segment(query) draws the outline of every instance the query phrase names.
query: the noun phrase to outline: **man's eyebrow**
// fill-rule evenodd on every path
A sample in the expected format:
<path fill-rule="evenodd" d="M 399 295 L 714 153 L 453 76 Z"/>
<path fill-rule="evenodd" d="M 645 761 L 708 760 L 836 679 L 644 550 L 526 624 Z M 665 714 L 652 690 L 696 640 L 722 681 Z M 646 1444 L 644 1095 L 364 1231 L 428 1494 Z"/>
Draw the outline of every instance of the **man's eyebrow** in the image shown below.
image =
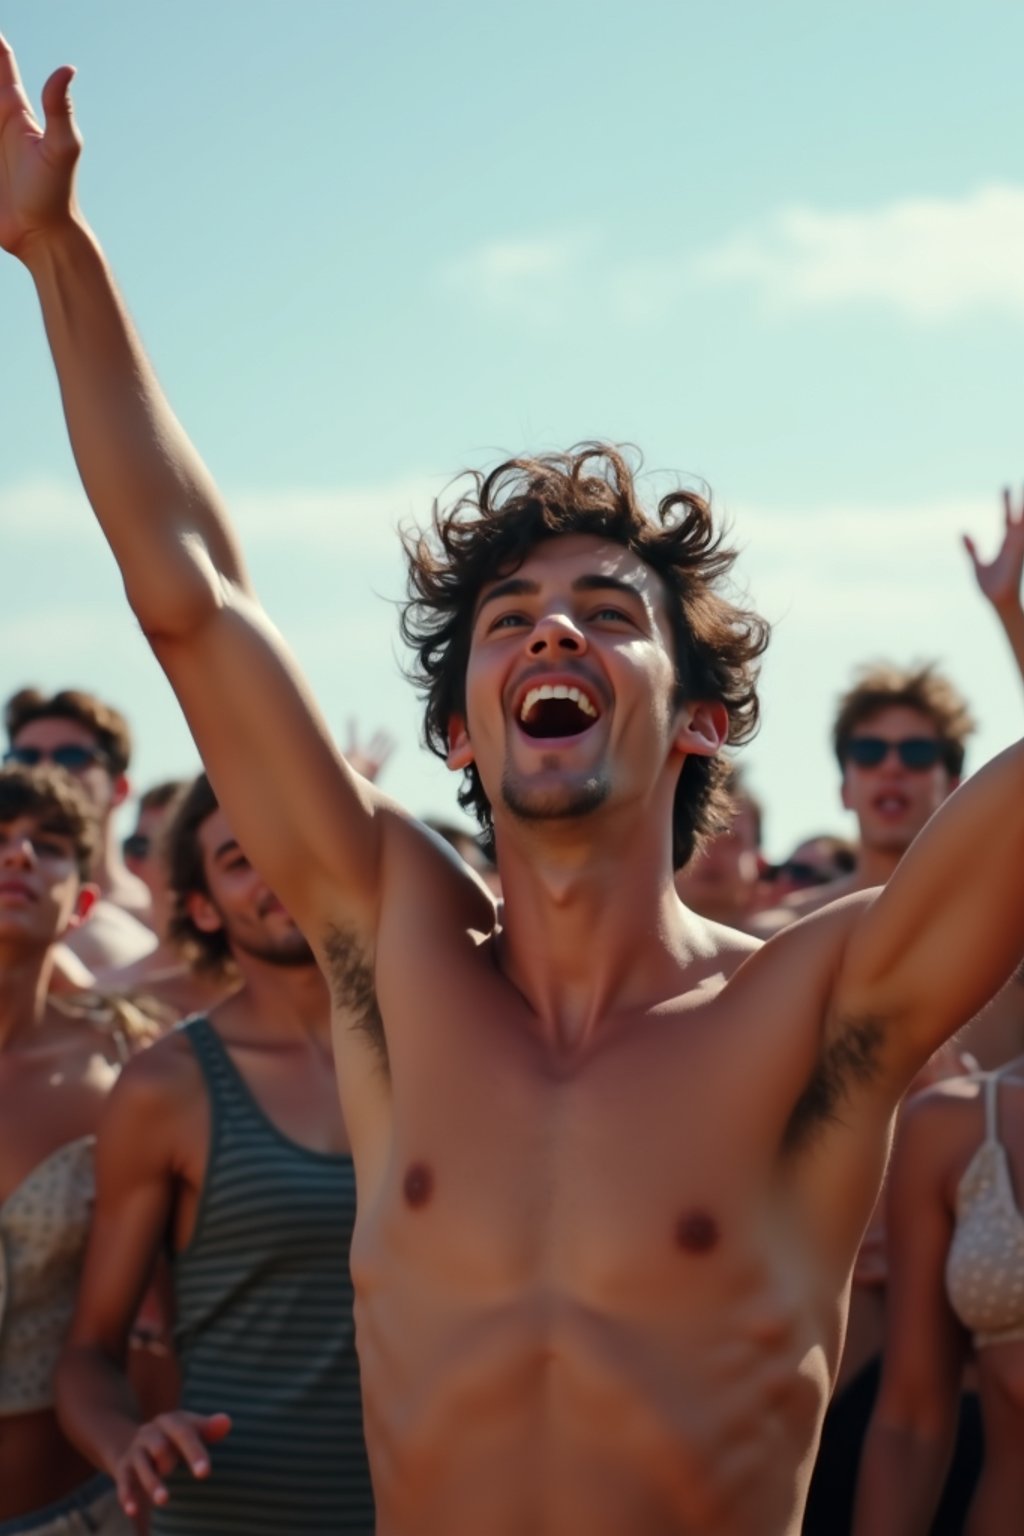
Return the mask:
<path fill-rule="evenodd" d="M 641 603 L 645 603 L 644 594 L 635 584 L 623 578 L 604 573 L 591 573 L 577 578 L 572 585 L 574 591 L 600 591 L 609 590 L 630 596 Z"/>
<path fill-rule="evenodd" d="M 540 591 L 539 584 L 522 577 L 513 576 L 498 582 L 478 601 L 476 612 L 477 618 L 488 603 L 509 596 L 535 595 Z"/>
<path fill-rule="evenodd" d="M 216 848 L 213 856 L 215 860 L 219 860 L 231 853 L 238 851 L 240 846 L 235 838 L 229 838 Z"/>

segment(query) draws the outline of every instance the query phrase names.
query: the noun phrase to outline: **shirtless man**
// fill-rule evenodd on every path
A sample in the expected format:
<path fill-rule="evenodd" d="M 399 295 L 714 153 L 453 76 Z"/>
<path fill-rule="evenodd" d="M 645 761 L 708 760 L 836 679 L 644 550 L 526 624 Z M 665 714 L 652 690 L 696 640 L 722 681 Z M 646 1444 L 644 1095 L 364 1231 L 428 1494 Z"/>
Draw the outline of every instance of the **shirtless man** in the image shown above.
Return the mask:
<path fill-rule="evenodd" d="M 68 938 L 67 945 L 91 973 L 137 961 L 155 947 L 156 940 L 149 926 L 150 904 L 147 888 L 125 866 L 116 834 L 116 813 L 130 792 L 127 770 L 131 751 L 131 738 L 127 722 L 121 713 L 86 691 L 67 689 L 49 696 L 34 688 L 23 688 L 6 702 L 4 717 L 10 743 L 4 760 L 30 765 L 52 761 L 72 775 L 90 799 L 102 826 L 93 879 L 99 894 L 87 922 Z"/>
<path fill-rule="evenodd" d="M 243 985 L 204 1018 L 193 1018 L 127 1065 L 101 1125 L 97 1148 L 96 1208 L 76 1312 L 58 1377 L 58 1404 L 65 1430 L 92 1462 L 114 1478 L 123 1509 L 133 1516 L 152 1505 L 151 1536 L 219 1536 L 239 1529 L 372 1536 L 373 1513 L 363 1436 L 347 1259 L 355 1196 L 352 1162 L 334 1083 L 328 991 L 306 940 L 241 850 L 204 774 L 181 800 L 168 833 L 173 929 L 214 975 L 228 966 Z M 162 1253 L 170 1253 L 182 1387 L 179 1407 L 145 1422 L 126 1380 L 128 1337 L 148 1278 Z"/>
<path fill-rule="evenodd" d="M 0 96 L 0 243 L 23 261 L 37 285 L 82 479 L 122 568 L 130 603 L 176 690 L 238 837 L 311 940 L 339 1004 L 333 1044 L 360 1192 L 352 1260 L 365 1418 L 381 1535 L 795 1536 L 838 1353 L 852 1260 L 881 1179 L 895 1106 L 915 1071 L 1005 978 L 1024 946 L 1024 747 L 991 762 L 936 816 L 883 893 L 839 903 L 763 945 L 689 914 L 674 892 L 673 871 L 712 823 L 718 747 L 747 737 L 757 716 L 752 674 L 765 630 L 716 590 L 730 563 L 701 498 L 679 491 L 646 516 L 624 459 L 608 450 L 502 466 L 410 550 L 414 600 L 404 618 L 425 682 L 429 739 L 464 778 L 462 796 L 493 830 L 504 897 L 502 913 L 472 874 L 386 796 L 351 773 L 254 594 L 216 490 L 161 395 L 72 191 L 80 144 L 67 105 L 71 69 L 58 69 L 44 88 L 44 135 L 4 51 Z"/>

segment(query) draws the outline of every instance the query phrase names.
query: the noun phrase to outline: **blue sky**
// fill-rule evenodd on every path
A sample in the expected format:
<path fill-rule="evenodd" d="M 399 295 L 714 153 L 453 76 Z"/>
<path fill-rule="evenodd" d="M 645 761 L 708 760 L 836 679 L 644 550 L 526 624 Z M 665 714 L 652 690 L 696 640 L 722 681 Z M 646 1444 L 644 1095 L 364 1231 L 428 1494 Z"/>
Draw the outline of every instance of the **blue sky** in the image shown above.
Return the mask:
<path fill-rule="evenodd" d="M 419 748 L 416 700 L 401 676 L 392 599 L 402 587 L 395 522 L 425 515 L 431 497 L 462 467 L 598 435 L 638 443 L 650 468 L 708 482 L 743 551 L 739 573 L 777 630 L 764 670 L 765 727 L 744 758 L 768 809 L 768 851 L 780 855 L 802 832 L 845 827 L 827 747 L 828 714 L 857 661 L 937 657 L 970 696 L 982 726 L 970 757 L 975 766 L 1020 731 L 1021 692 L 957 544 L 966 527 L 989 549 L 998 536 L 1000 486 L 1024 481 L 1019 360 L 1024 322 L 1024 190 L 1019 73 L 1024 13 L 1016 3 L 824 5 L 525 3 L 499 10 L 456 0 L 354 7 L 343 0 L 180 0 L 172 7 L 3 0 L 0 13 L 33 99 L 52 66 L 76 63 L 75 104 L 86 140 L 80 190 L 172 400 L 234 507 L 259 588 L 340 734 L 349 715 L 393 729 L 401 745 L 384 782 L 414 810 L 450 811 L 454 785 Z M 193 768 L 194 755 L 170 693 L 136 633 L 111 563 L 77 488 L 30 284 L 13 261 L 0 265 L 0 516 L 6 531 L 0 694 L 28 680 L 93 687 L 124 707 L 138 728 L 138 783 Z"/>

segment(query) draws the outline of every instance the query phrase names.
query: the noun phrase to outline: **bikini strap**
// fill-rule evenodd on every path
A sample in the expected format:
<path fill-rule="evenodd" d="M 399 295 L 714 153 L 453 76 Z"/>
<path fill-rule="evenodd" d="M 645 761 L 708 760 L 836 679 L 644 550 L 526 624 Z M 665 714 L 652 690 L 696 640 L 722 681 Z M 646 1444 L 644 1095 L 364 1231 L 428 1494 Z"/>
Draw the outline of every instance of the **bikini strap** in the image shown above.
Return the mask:
<path fill-rule="evenodd" d="M 998 1123 L 998 1100 L 997 1096 L 1000 1071 L 993 1071 L 985 1074 L 984 1081 L 985 1107 L 985 1134 L 987 1142 L 999 1143 Z"/>

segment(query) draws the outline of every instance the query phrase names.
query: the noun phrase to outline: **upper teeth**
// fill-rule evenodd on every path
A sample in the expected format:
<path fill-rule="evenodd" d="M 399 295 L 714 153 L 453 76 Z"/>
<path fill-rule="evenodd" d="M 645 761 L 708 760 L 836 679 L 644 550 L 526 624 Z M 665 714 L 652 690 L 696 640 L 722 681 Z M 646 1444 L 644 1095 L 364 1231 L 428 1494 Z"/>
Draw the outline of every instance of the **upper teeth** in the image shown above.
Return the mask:
<path fill-rule="evenodd" d="M 533 710 L 537 703 L 549 699 L 564 699 L 573 701 L 584 714 L 596 719 L 597 711 L 587 696 L 579 689 L 573 686 L 561 685 L 543 685 L 529 690 L 521 706 L 520 717 L 524 721 Z"/>

